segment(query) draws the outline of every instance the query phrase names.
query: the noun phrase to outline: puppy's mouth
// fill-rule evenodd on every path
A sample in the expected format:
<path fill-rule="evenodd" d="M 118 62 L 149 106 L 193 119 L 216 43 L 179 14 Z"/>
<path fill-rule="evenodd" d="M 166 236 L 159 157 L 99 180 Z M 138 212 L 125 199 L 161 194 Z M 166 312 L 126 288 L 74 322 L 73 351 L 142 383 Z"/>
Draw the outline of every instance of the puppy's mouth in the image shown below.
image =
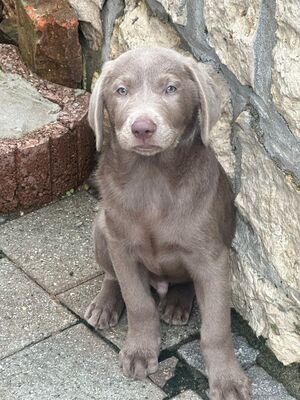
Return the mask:
<path fill-rule="evenodd" d="M 144 155 L 153 155 L 161 151 L 163 149 L 159 146 L 150 144 L 145 144 L 141 145 L 135 146 L 131 149 L 137 153 Z"/>

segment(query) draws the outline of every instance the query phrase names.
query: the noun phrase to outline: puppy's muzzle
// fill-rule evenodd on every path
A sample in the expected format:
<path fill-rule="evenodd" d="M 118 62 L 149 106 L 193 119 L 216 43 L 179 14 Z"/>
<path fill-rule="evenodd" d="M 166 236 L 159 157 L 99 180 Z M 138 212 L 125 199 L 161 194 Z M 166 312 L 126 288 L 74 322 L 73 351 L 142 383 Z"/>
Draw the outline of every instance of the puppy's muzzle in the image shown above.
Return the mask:
<path fill-rule="evenodd" d="M 157 127 L 155 123 L 150 119 L 142 118 L 138 118 L 140 119 L 135 120 L 131 127 L 131 130 L 134 136 L 139 139 L 144 139 L 142 140 L 148 139 L 153 136 L 153 135 L 156 131 Z"/>

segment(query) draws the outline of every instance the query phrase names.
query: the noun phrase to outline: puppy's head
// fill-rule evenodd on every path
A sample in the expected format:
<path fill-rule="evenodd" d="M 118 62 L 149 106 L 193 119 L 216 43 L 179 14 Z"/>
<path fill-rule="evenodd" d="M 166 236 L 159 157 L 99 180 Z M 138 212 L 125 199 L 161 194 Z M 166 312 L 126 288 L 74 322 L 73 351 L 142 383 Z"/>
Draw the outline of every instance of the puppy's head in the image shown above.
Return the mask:
<path fill-rule="evenodd" d="M 219 117 L 220 105 L 216 91 L 205 69 L 191 59 L 183 56 L 173 50 L 160 48 L 152 49 L 139 49 L 128 51 L 113 61 L 109 61 L 104 64 L 101 75 L 96 84 L 91 97 L 89 109 L 89 122 L 96 135 L 97 151 L 101 148 L 103 133 L 102 121 L 104 108 L 108 111 L 109 117 L 119 143 L 123 149 L 145 155 L 153 155 L 167 149 L 176 147 L 183 135 L 190 131 L 199 131 L 204 145 L 207 146 L 209 130 Z"/>

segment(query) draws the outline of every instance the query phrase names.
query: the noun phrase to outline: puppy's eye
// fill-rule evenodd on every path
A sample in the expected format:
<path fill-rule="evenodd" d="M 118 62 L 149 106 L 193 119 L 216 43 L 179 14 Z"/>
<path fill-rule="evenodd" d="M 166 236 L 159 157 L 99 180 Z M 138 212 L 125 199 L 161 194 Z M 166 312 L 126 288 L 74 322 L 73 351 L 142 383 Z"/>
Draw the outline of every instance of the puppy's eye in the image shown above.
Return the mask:
<path fill-rule="evenodd" d="M 166 89 L 166 94 L 172 94 L 176 92 L 177 90 L 177 88 L 175 86 L 171 85 L 169 85 Z"/>
<path fill-rule="evenodd" d="M 123 96 L 126 96 L 128 94 L 128 90 L 124 87 L 120 86 L 122 87 L 119 87 L 116 91 L 117 93 Z"/>

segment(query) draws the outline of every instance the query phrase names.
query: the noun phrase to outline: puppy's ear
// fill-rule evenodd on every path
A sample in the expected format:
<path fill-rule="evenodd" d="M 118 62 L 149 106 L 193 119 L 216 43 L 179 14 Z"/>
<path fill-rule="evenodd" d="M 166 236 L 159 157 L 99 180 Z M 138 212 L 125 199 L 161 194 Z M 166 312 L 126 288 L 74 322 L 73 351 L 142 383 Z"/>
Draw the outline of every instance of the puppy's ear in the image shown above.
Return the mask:
<path fill-rule="evenodd" d="M 194 62 L 193 60 L 189 60 L 188 68 L 192 79 L 195 83 L 197 90 L 199 101 L 198 117 L 200 128 L 201 138 L 204 145 L 207 146 L 209 139 L 209 133 L 214 124 L 216 123 L 221 113 L 221 100 L 217 92 L 217 89 L 203 64 Z"/>
<path fill-rule="evenodd" d="M 113 61 L 107 61 L 103 66 L 100 76 L 97 80 L 91 95 L 89 104 L 88 119 L 89 123 L 95 134 L 96 138 L 96 147 L 97 151 L 100 151 L 103 141 L 103 122 L 104 102 L 103 95 L 104 87 L 106 80 L 110 73 L 112 69 L 112 65 Z"/>

